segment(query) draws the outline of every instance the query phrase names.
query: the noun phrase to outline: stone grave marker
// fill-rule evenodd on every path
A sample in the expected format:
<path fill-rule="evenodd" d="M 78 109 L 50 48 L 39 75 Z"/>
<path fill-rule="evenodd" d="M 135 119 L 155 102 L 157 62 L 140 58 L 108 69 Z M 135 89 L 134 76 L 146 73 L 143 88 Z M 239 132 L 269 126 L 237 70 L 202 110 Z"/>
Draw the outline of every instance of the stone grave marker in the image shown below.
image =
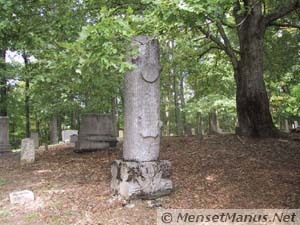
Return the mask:
<path fill-rule="evenodd" d="M 26 164 L 33 163 L 35 160 L 35 151 L 34 140 L 30 138 L 24 138 L 26 139 L 22 139 L 21 146 L 21 164 Z"/>
<path fill-rule="evenodd" d="M 90 114 L 86 114 L 81 117 L 80 130 L 79 128 L 78 140 L 75 144 L 75 152 L 82 152 L 106 149 L 110 147 L 115 147 L 117 143 L 116 126 L 113 119 L 114 118 L 110 115 Z"/>
<path fill-rule="evenodd" d="M 126 199 L 140 198 L 151 199 L 156 198 L 170 193 L 172 189 L 172 181 L 170 180 L 171 172 L 171 163 L 166 160 L 159 160 L 160 136 L 162 123 L 160 120 L 160 82 L 159 78 L 161 68 L 159 62 L 159 50 L 158 41 L 146 36 L 138 36 L 133 39 L 132 44 L 132 48 L 138 48 L 138 55 L 134 56 L 129 60 L 137 67 L 125 75 L 124 99 L 125 101 L 123 159 L 114 161 L 111 170 L 112 176 L 111 189 Z"/>
<path fill-rule="evenodd" d="M 19 191 L 11 192 L 9 195 L 10 200 L 11 204 L 23 204 L 34 201 L 34 193 L 32 191 L 26 190 L 22 190 L 24 191 Z"/>
<path fill-rule="evenodd" d="M 70 143 L 71 141 L 71 136 L 74 135 L 78 135 L 78 130 L 63 130 L 62 133 L 62 141 L 65 143 Z"/>

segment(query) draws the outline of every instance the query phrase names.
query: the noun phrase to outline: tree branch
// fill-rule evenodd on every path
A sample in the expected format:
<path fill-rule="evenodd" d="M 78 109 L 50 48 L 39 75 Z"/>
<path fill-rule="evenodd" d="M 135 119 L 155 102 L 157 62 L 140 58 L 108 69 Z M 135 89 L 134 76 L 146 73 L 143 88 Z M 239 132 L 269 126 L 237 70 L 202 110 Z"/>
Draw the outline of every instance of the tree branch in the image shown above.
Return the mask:
<path fill-rule="evenodd" d="M 219 31 L 223 40 L 224 40 L 225 48 L 225 52 L 228 54 L 234 65 L 235 66 L 237 66 L 237 61 L 238 61 L 236 56 L 235 53 L 234 49 L 231 44 L 225 32 L 224 28 L 223 28 L 221 23 L 219 22 L 216 23 L 216 24 Z"/>
<path fill-rule="evenodd" d="M 265 16 L 264 19 L 266 25 L 268 26 L 274 21 L 283 17 L 296 10 L 300 8 L 300 0 L 295 0 L 292 4 L 285 6 L 284 6 L 280 8 L 276 11 Z"/>
<path fill-rule="evenodd" d="M 210 46 L 209 48 L 204 51 L 200 53 L 199 58 L 200 59 L 206 54 L 210 52 L 211 50 L 216 49 L 220 50 L 220 48 L 216 46 Z"/>
<path fill-rule="evenodd" d="M 221 34 L 223 41 L 224 39 L 224 44 L 222 43 L 220 39 L 219 39 L 210 32 L 207 30 L 206 30 L 201 26 L 196 27 L 206 36 L 206 37 L 217 45 L 219 49 L 223 50 L 229 57 L 232 63 L 235 68 L 238 66 L 238 61 L 236 56 L 235 55 L 233 48 L 232 48 L 228 38 L 227 37 L 223 28 L 218 22 L 217 25 L 217 26 Z M 219 27 L 220 26 L 222 27 Z"/>
<path fill-rule="evenodd" d="M 287 28 L 293 28 L 300 29 L 300 25 L 291 24 L 281 23 L 270 23 L 269 26 L 273 26 Z"/>

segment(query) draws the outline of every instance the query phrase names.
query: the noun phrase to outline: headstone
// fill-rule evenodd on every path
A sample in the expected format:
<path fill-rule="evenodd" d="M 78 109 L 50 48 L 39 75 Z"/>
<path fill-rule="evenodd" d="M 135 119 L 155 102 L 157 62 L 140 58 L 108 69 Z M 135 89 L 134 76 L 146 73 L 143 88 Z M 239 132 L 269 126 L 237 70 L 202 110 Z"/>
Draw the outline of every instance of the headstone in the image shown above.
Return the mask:
<path fill-rule="evenodd" d="M 195 136 L 196 134 L 196 130 L 197 129 L 193 128 L 191 130 L 192 135 Z"/>
<path fill-rule="evenodd" d="M 111 168 L 112 176 L 111 189 L 126 199 L 140 198 L 151 199 L 156 198 L 170 193 L 172 189 L 172 183 L 170 179 L 171 173 L 171 162 L 164 160 L 159 161 L 160 136 L 162 123 L 160 120 L 160 91 L 159 78 L 160 74 L 159 53 L 158 41 L 146 36 L 138 36 L 133 39 L 132 46 L 138 49 L 138 54 L 129 60 L 137 67 L 132 71 L 128 72 L 125 77 L 125 81 L 124 98 L 125 102 L 123 159 L 114 161 Z"/>
<path fill-rule="evenodd" d="M 9 142 L 9 121 L 8 117 L 6 117 L 0 116 L 0 153 L 3 152 L 9 152 L 11 148 Z"/>
<path fill-rule="evenodd" d="M 119 130 L 119 136 L 118 134 L 119 138 L 123 138 L 124 136 L 124 131 L 123 130 Z"/>
<path fill-rule="evenodd" d="M 76 134 L 74 134 L 70 136 L 70 143 L 76 143 L 78 140 L 78 135 Z"/>
<path fill-rule="evenodd" d="M 30 138 L 34 140 L 34 145 L 36 149 L 39 147 L 39 136 L 37 132 L 31 132 Z"/>
<path fill-rule="evenodd" d="M 21 146 L 21 164 L 25 164 L 32 163 L 35 161 L 35 151 L 34 140 L 30 138 L 24 138 L 26 139 L 22 139 Z"/>
<path fill-rule="evenodd" d="M 34 201 L 34 193 L 32 191 L 26 190 L 22 190 L 24 191 L 18 191 L 10 193 L 9 196 L 11 204 L 23 204 Z"/>
<path fill-rule="evenodd" d="M 78 136 L 78 140 L 75 145 L 75 152 L 82 152 L 106 149 L 110 147 L 115 147 L 117 143 L 116 133 L 116 129 L 113 117 L 110 115 L 90 114 L 86 114 L 81 117 L 81 123 Z"/>
<path fill-rule="evenodd" d="M 65 143 L 70 143 L 71 141 L 71 136 L 74 135 L 78 135 L 78 130 L 63 130 L 62 133 L 62 141 Z"/>

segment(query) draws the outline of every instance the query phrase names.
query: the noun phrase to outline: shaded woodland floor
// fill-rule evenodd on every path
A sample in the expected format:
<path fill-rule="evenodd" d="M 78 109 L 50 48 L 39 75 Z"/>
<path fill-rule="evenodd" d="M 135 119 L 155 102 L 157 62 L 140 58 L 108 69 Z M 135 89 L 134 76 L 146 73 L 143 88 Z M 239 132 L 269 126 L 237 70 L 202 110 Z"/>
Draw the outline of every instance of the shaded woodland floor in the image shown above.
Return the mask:
<path fill-rule="evenodd" d="M 155 203 L 165 208 L 300 208 L 300 142 L 295 140 L 265 139 L 261 140 L 251 139 L 242 139 L 232 135 L 223 135 L 221 136 L 206 136 L 201 142 L 195 137 L 166 137 L 162 139 L 161 150 L 161 159 L 167 159 L 172 162 L 174 191 L 171 195 L 162 198 Z M 6 154 L 0 156 L 0 224 L 11 225 L 28 224 L 32 225 L 43 224 L 97 224 L 101 225 L 122 224 L 139 225 L 156 224 L 156 208 L 152 207 L 149 201 L 133 201 L 134 207 L 130 208 L 122 206 L 122 201 L 112 196 L 110 189 L 110 164 L 115 159 L 121 158 L 121 145 L 113 151 L 101 151 L 83 154 L 73 153 L 71 145 L 58 145 L 50 148 L 47 152 L 40 149 L 35 164 L 20 167 L 18 154 Z M 32 190 L 36 197 L 35 203 L 24 206 L 16 206 L 9 203 L 9 192 L 26 189 Z"/>

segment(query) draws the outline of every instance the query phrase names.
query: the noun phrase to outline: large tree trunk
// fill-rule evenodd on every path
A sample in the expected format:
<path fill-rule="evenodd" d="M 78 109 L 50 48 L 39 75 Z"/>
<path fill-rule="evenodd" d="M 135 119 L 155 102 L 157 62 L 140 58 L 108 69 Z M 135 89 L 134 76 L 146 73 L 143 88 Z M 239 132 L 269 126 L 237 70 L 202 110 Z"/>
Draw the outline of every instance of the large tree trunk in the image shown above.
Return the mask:
<path fill-rule="evenodd" d="M 5 70 L 5 59 L 6 51 L 0 49 L 0 74 L 1 72 L 0 77 L 0 116 L 7 116 L 7 84 Z"/>
<path fill-rule="evenodd" d="M 235 77 L 237 85 L 236 102 L 237 100 L 237 113 L 239 125 L 237 129 L 237 134 L 247 136 L 273 137 L 278 135 L 278 132 L 273 123 L 269 108 L 269 100 L 267 94 L 263 76 L 263 39 L 265 28 L 262 22 L 262 13 L 261 4 L 253 5 L 253 10 L 239 28 L 238 35 L 239 37 L 241 57 L 235 70 Z"/>

